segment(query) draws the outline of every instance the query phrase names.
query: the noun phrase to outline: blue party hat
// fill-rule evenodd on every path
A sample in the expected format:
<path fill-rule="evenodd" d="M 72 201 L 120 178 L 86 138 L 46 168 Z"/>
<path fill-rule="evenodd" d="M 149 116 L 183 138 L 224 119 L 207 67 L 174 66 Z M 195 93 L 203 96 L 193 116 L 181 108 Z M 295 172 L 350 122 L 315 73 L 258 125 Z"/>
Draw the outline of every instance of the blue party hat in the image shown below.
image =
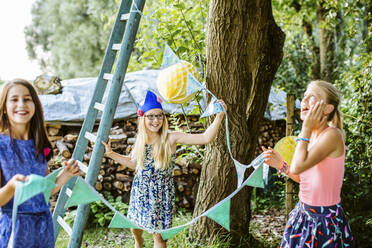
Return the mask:
<path fill-rule="evenodd" d="M 152 109 L 158 108 L 163 109 L 161 103 L 162 102 L 161 98 L 156 95 L 156 94 L 149 90 L 148 90 L 146 95 L 145 100 L 142 106 L 138 104 L 139 108 L 138 115 L 141 116 L 146 112 Z"/>

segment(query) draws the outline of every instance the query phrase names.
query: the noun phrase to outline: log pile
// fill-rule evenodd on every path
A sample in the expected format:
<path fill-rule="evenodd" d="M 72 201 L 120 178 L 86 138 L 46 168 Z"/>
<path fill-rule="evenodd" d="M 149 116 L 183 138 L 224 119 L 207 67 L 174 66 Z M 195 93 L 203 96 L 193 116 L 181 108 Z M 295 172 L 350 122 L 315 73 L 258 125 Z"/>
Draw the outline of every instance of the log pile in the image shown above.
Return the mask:
<path fill-rule="evenodd" d="M 283 120 L 273 121 L 267 120 L 263 120 L 261 125 L 259 129 L 259 136 L 257 141 L 257 145 L 255 151 L 255 156 L 258 156 L 262 151 L 261 146 L 263 146 L 268 147 L 268 146 L 273 148 L 278 141 L 285 136 L 286 122 Z"/>
<path fill-rule="evenodd" d="M 190 209 L 194 208 L 198 187 L 201 168 L 201 158 L 200 154 L 203 147 L 190 146 L 179 146 L 177 148 L 175 165 L 173 171 L 176 193 L 176 200 L 179 207 Z M 103 157 L 97 180 L 95 187 L 98 192 L 108 191 L 115 197 L 121 195 L 124 202 L 128 203 L 133 179 L 135 172 L 109 158 Z M 53 147 L 54 157 L 49 164 L 51 171 L 58 168 L 63 160 L 71 158 L 79 133 L 81 127 L 54 125 L 47 125 L 47 131 Z M 131 152 L 135 141 L 136 129 L 137 129 L 136 118 L 133 118 L 122 121 L 114 122 L 113 126 L 110 131 L 111 144 L 114 152 L 127 155 Z M 270 122 L 265 120 L 260 130 L 260 135 L 257 142 L 258 145 L 272 146 L 282 137 L 285 132 L 285 121 Z M 191 129 L 193 133 L 203 132 L 204 128 L 202 124 L 198 122 L 199 118 L 195 116 L 188 116 L 188 123 L 180 116 L 176 119 L 169 118 L 169 126 L 171 130 L 177 128 L 185 130 Z M 86 152 L 83 161 L 87 166 L 92 156 L 93 144 L 89 144 Z M 256 153 L 257 155 L 262 152 L 257 148 Z M 97 131 L 93 129 L 93 134 Z"/>

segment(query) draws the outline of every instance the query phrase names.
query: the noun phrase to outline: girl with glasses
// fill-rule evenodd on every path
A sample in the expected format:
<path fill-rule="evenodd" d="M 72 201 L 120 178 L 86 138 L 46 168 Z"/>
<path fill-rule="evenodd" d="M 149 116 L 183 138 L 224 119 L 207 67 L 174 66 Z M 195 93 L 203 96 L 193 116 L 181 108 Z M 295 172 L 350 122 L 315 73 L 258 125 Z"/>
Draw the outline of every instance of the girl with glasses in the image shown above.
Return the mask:
<path fill-rule="evenodd" d="M 144 103 L 140 108 L 138 112 L 138 131 L 134 148 L 130 156 L 121 155 L 112 151 L 110 141 L 108 143 L 102 142 L 105 146 L 106 152 L 106 156 L 129 168 L 136 171 L 132 186 L 128 213 L 127 217 L 135 224 L 140 227 L 148 230 L 152 230 L 154 242 L 154 247 L 166 247 L 166 243 L 162 238 L 158 231 L 172 227 L 172 219 L 175 208 L 175 190 L 172 176 L 176 149 L 177 144 L 197 145 L 208 144 L 216 137 L 219 128 L 224 116 L 223 112 L 218 113 L 212 124 L 207 129 L 203 134 L 188 134 L 180 132 L 170 132 L 168 129 L 168 122 L 164 115 L 161 103 L 161 99 L 152 92 L 148 90 Z M 139 248 L 143 247 L 144 240 L 142 236 L 143 229 L 132 229 L 135 241 L 135 247 Z M 221 99 L 220 102 L 226 110 L 225 104 Z"/>

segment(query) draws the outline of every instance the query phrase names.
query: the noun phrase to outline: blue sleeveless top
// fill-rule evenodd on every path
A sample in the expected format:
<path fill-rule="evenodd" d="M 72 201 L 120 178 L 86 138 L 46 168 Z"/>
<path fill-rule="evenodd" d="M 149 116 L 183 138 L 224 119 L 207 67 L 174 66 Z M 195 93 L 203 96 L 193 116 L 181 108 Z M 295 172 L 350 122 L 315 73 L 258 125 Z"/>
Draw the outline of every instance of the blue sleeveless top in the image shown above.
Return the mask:
<path fill-rule="evenodd" d="M 35 159 L 36 151 L 34 140 L 21 140 L 13 139 L 14 145 L 15 145 L 19 155 L 22 159 L 22 163 L 19 159 L 11 144 L 9 135 L 0 134 L 0 168 L 2 176 L 1 179 L 1 188 L 15 175 L 20 174 L 26 175 L 35 174 L 42 176 L 46 176 L 47 162 L 43 162 L 43 155 L 40 155 L 38 159 Z M 48 211 L 50 207 L 50 204 L 46 204 L 43 194 L 40 193 L 18 206 L 18 213 L 36 213 Z M 7 204 L 1 207 L 2 212 L 10 214 L 13 207 L 13 197 Z"/>

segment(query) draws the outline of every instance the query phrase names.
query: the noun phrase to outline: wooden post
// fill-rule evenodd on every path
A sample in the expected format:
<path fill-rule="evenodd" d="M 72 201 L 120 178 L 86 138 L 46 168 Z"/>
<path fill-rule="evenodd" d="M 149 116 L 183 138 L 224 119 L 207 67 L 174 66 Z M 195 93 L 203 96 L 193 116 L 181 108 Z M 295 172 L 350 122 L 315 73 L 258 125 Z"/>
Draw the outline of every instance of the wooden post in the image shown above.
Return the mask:
<path fill-rule="evenodd" d="M 286 136 L 289 136 L 293 134 L 294 117 L 295 103 L 295 96 L 292 94 L 288 94 L 287 97 L 287 110 L 286 131 Z M 286 183 L 286 220 L 288 220 L 290 211 L 293 209 L 293 181 L 289 178 L 287 178 Z M 289 161 L 288 161 L 286 162 L 291 162 Z"/>

